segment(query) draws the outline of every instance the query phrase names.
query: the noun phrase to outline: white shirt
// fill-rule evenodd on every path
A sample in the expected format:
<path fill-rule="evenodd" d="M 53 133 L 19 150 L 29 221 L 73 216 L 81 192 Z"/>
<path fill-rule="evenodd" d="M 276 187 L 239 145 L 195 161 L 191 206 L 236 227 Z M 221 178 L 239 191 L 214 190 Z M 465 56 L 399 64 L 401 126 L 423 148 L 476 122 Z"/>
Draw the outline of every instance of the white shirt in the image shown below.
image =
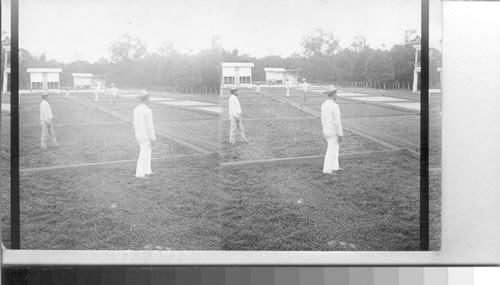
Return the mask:
<path fill-rule="evenodd" d="M 50 105 L 49 105 L 48 101 L 44 100 L 42 100 L 42 102 L 40 104 L 40 120 L 43 122 L 49 122 L 51 119 L 52 121 L 53 116 Z"/>
<path fill-rule="evenodd" d="M 343 132 L 342 127 L 340 110 L 338 104 L 331 100 L 326 100 L 321 106 L 321 119 L 323 130 L 323 134 L 326 136 L 343 136 Z"/>
<path fill-rule="evenodd" d="M 153 117 L 152 112 L 150 108 L 144 104 L 141 104 L 134 109 L 133 124 L 134 126 L 136 139 L 140 142 L 143 142 L 147 140 L 156 140 L 156 138 L 153 123 Z"/>
<path fill-rule="evenodd" d="M 261 92 L 261 86 L 260 85 L 256 87 L 256 92 L 259 93 Z"/>
<path fill-rule="evenodd" d="M 304 82 L 303 85 L 303 91 L 306 92 L 307 92 L 308 88 L 308 83 Z"/>
<path fill-rule="evenodd" d="M 242 112 L 239 100 L 238 101 L 238 97 L 233 94 L 232 93 L 228 100 L 228 113 L 230 117 L 233 116 L 238 118 L 240 117 Z"/>
<path fill-rule="evenodd" d="M 119 90 L 115 87 L 112 87 L 111 90 L 112 95 L 115 97 L 117 96 L 117 92 Z"/>

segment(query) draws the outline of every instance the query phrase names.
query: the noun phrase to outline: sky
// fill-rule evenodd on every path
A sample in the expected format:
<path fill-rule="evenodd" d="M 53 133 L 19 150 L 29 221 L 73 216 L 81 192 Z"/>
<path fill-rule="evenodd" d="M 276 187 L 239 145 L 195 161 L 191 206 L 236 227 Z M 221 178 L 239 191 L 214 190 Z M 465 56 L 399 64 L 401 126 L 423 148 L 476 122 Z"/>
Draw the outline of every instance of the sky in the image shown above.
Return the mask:
<path fill-rule="evenodd" d="M 340 40 L 341 47 L 348 47 L 355 37 L 360 35 L 365 36 L 369 45 L 375 48 L 388 48 L 404 42 L 404 30 L 409 29 L 421 30 L 420 0 L 241 0 L 90 0 L 24 0 L 20 2 L 19 31 L 19 46 L 36 55 L 45 54 L 48 59 L 55 59 L 66 63 L 77 60 L 86 60 L 91 62 L 110 57 L 109 48 L 122 34 L 129 34 L 139 38 L 146 43 L 149 52 L 156 52 L 163 42 L 170 41 L 179 52 L 194 53 L 211 46 L 211 40 L 214 35 L 220 36 L 222 45 L 226 50 L 238 49 L 239 53 L 259 57 L 269 55 L 288 56 L 295 52 L 300 54 L 302 50 L 301 43 L 303 38 L 319 28 L 332 33 Z M 440 49 L 441 27 L 441 0 L 431 0 L 430 25 L 431 31 L 430 46 Z M 2 0 L 2 30 L 10 30 L 8 13 L 10 0 Z"/>

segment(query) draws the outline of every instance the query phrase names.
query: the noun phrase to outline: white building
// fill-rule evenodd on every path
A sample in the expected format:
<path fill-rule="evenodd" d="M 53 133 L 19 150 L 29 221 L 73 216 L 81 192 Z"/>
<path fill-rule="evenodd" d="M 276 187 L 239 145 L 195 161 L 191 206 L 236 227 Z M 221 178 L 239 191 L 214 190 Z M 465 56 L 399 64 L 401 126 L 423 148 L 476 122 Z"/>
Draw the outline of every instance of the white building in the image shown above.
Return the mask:
<path fill-rule="evenodd" d="M 73 85 L 75 89 L 91 89 L 92 85 L 93 86 L 92 82 L 93 74 L 89 73 L 72 73 L 73 81 Z"/>
<path fill-rule="evenodd" d="M 265 73 L 266 81 L 269 84 L 275 84 L 279 85 L 286 84 L 287 80 L 288 80 L 290 85 L 297 85 L 298 83 L 298 70 L 287 70 L 283 68 L 264 68 Z"/>
<path fill-rule="evenodd" d="M 105 77 L 102 75 L 94 75 L 90 73 L 72 73 L 73 81 L 73 85 L 75 89 L 80 90 L 98 89 L 100 90 L 105 89 Z"/>
<path fill-rule="evenodd" d="M 414 73 L 413 78 L 412 91 L 415 93 L 419 91 L 421 71 L 420 57 L 419 56 L 421 52 L 421 45 L 420 43 L 416 43 L 413 47 L 415 48 L 415 54 Z"/>
<path fill-rule="evenodd" d="M 244 62 L 246 63 L 236 62 L 222 62 L 222 87 L 234 85 L 252 85 L 252 68 L 254 67 L 254 63 L 250 63 Z"/>
<path fill-rule="evenodd" d="M 30 74 L 31 90 L 51 90 L 60 89 L 60 84 L 59 75 L 63 70 L 60 68 L 28 68 L 27 71 Z"/>
<path fill-rule="evenodd" d="M 2 48 L 4 51 L 4 58 L 2 59 L 4 62 L 4 68 L 2 76 L 3 76 L 2 89 L 2 93 L 7 93 L 5 92 L 10 91 L 10 75 L 11 71 L 10 66 L 10 46 L 11 42 L 9 38 L 8 37 L 3 41 L 2 42 Z"/>

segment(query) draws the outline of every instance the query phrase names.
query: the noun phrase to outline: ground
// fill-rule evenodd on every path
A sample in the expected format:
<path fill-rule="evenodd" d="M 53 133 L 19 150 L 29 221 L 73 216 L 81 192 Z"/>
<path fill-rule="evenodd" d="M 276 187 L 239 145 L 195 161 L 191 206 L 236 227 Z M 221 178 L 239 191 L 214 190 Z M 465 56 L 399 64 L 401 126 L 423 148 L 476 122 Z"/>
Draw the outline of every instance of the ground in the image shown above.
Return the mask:
<path fill-rule="evenodd" d="M 21 247 L 33 249 L 234 250 L 419 250 L 419 160 L 396 145 L 392 149 L 372 137 L 381 134 L 395 138 L 404 145 L 419 147 L 420 116 L 418 111 L 376 102 L 364 102 L 345 96 L 338 99 L 344 121 L 355 129 L 345 128 L 345 140 L 341 147 L 341 163 L 346 171 L 336 176 L 322 175 L 321 168 L 326 142 L 322 136 L 319 118 L 314 115 L 325 98 L 318 92 L 311 92 L 304 102 L 300 89 L 294 91 L 287 101 L 277 101 L 273 96 L 283 97 L 284 89 L 264 88 L 266 95 L 259 98 L 251 90 L 241 89 L 240 100 L 244 114 L 243 120 L 249 143 L 228 144 L 227 136 L 229 125 L 226 99 L 211 95 L 191 95 L 154 92 L 152 106 L 159 145 L 153 150 L 153 169 L 157 174 L 145 181 L 133 177 L 138 150 L 129 120 L 136 102 L 132 92 L 124 93 L 114 105 L 108 94 L 102 94 L 99 102 L 93 102 L 93 93 L 72 93 L 70 100 L 54 93 L 49 99 L 54 113 L 55 130 L 61 147 L 42 152 L 39 147 L 38 95 L 22 94 L 20 107 L 21 231 Z M 431 168 L 440 169 L 440 96 L 434 94 L 431 98 L 430 153 Z M 431 241 L 433 249 L 439 249 L 440 221 L 440 175 L 432 175 L 431 180 Z M 10 246 L 9 215 L 9 167 L 2 158 L 1 171 L 2 193 L 2 236 L 5 246 Z M 344 91 L 374 96 L 383 96 L 418 102 L 418 95 L 403 91 L 383 91 L 367 89 L 352 89 Z M 2 112 L 2 152 L 9 153 L 10 116 Z M 298 103 L 312 112 L 300 110 L 287 102 Z"/>

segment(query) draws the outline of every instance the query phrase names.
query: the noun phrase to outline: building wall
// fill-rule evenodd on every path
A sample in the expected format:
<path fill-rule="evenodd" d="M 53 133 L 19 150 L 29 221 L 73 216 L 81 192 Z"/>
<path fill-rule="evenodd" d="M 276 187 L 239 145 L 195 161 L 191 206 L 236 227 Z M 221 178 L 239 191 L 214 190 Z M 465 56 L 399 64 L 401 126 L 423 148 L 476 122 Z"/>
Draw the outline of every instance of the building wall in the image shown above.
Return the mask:
<path fill-rule="evenodd" d="M 283 72 L 271 71 L 266 71 L 266 81 L 269 82 L 275 82 L 279 84 L 282 84 L 284 81 L 284 74 Z M 279 83 L 280 82 L 282 83 Z"/>
<path fill-rule="evenodd" d="M 59 75 L 59 73 L 55 72 L 56 73 L 48 72 L 31 72 L 30 75 L 31 89 L 36 90 L 60 89 Z"/>
<path fill-rule="evenodd" d="M 239 70 L 239 75 L 242 76 L 250 76 L 251 78 L 252 72 L 252 68 L 248 67 L 240 67 Z"/>
<path fill-rule="evenodd" d="M 234 76 L 235 74 L 235 68 L 233 67 L 223 67 L 222 71 L 222 75 L 225 76 Z"/>
<path fill-rule="evenodd" d="M 92 83 L 92 88 L 96 88 L 100 90 L 106 89 L 105 88 L 105 80 L 101 78 L 93 78 Z M 97 85 L 99 86 L 96 86 Z"/>
<path fill-rule="evenodd" d="M 75 76 L 77 77 L 73 77 L 73 84 L 75 88 L 90 88 L 92 84 L 92 78 L 88 77 L 81 77 Z"/>
<path fill-rule="evenodd" d="M 252 84 L 252 68 L 250 67 L 223 67 L 222 70 L 222 76 L 223 84 L 226 85 Z"/>
<path fill-rule="evenodd" d="M 289 84 L 293 85 L 297 85 L 298 83 L 298 76 L 296 74 L 290 73 L 286 73 L 284 74 L 285 80 L 286 83 L 286 80 L 289 80 Z"/>

